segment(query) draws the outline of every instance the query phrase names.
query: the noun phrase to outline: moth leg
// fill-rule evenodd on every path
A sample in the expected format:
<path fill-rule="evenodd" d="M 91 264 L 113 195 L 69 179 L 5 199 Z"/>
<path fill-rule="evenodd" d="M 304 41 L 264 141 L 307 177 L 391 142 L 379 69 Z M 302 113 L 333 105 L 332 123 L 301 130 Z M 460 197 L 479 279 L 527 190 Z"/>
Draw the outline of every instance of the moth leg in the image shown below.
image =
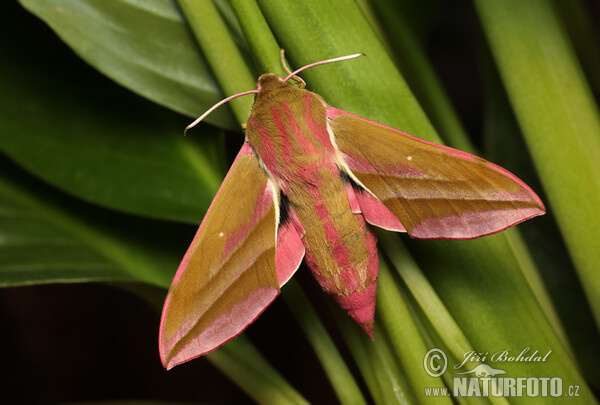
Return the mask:
<path fill-rule="evenodd" d="M 282 67 L 284 71 L 287 75 L 291 75 L 292 72 L 291 72 L 286 63 L 284 53 L 285 55 L 285 51 L 282 47 L 282 49 L 280 49 L 280 59 Z M 303 79 L 296 75 L 295 75 L 290 78 L 297 84 L 300 89 L 304 89 L 306 87 L 306 83 Z"/>
<path fill-rule="evenodd" d="M 248 123 L 245 122 L 241 123 L 241 127 L 244 131 L 246 129 L 247 125 L 247 124 Z"/>

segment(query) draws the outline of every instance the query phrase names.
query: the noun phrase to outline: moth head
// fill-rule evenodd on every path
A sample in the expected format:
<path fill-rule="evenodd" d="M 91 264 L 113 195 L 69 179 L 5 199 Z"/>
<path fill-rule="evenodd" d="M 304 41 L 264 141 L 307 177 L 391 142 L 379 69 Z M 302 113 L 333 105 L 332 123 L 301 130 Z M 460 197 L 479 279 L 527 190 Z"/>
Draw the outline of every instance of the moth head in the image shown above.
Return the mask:
<path fill-rule="evenodd" d="M 282 87 L 290 85 L 282 78 L 273 73 L 267 73 L 269 74 L 264 74 L 259 77 L 258 82 L 257 88 L 259 95 L 261 91 L 267 91 Z"/>
<path fill-rule="evenodd" d="M 289 80 L 294 80 L 302 90 L 306 86 L 303 80 L 297 76 L 299 73 L 309 68 L 329 63 L 337 62 L 356 58 L 362 56 L 367 56 L 363 53 L 359 53 L 317 62 L 304 66 L 291 73 L 284 62 L 284 53 L 282 48 L 281 55 L 282 65 L 288 76 L 284 78 L 279 77 L 273 73 L 264 74 L 259 77 L 257 89 L 243 92 L 233 95 L 222 100 L 209 109 L 192 123 L 186 127 L 184 133 L 185 133 L 200 122 L 217 108 L 235 98 L 250 94 L 259 94 L 264 93 L 268 90 L 274 90 L 278 88 L 290 88 L 291 84 L 288 83 Z"/>

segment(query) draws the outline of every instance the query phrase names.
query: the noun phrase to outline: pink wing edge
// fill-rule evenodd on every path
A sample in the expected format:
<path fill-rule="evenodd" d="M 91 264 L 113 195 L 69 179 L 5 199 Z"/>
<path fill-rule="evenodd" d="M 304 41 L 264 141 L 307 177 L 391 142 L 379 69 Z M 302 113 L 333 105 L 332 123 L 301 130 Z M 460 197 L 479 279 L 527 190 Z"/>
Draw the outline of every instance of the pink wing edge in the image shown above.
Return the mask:
<path fill-rule="evenodd" d="M 260 308 L 260 310 L 250 314 L 246 311 L 239 311 L 248 314 L 242 322 L 243 324 L 234 334 L 224 339 L 219 337 L 216 328 L 228 326 L 221 322 L 227 319 L 230 325 L 234 309 L 230 313 L 219 316 L 199 337 L 203 335 L 213 335 L 208 341 L 213 343 L 205 345 L 205 349 L 199 350 L 192 350 L 192 353 L 188 353 L 184 350 L 172 358 L 170 362 L 166 364 L 166 354 L 164 350 L 164 325 L 170 301 L 170 294 L 167 295 L 162 311 L 159 329 L 159 353 L 162 364 L 168 370 L 178 365 L 202 356 L 215 350 L 239 335 L 260 316 L 279 294 L 279 290 L 270 289 L 266 291 L 258 291 L 250 296 L 247 300 L 237 304 L 248 308 Z M 304 247 L 301 240 L 304 235 L 304 229 L 291 209 L 289 221 L 278 229 L 276 247 L 276 270 L 278 282 L 280 287 L 286 283 L 299 267 L 304 256 Z M 211 204 L 179 266 L 171 284 L 171 288 L 179 282 L 193 254 L 193 247 L 202 227 L 212 208 Z M 254 150 L 246 141 L 232 164 L 232 167 L 240 157 L 252 154 Z M 268 196 L 262 205 L 263 207 L 271 204 L 274 200 L 273 196 L 274 188 L 270 186 L 270 179 L 265 187 L 273 191 Z M 223 182 L 229 177 L 229 171 Z"/>
<path fill-rule="evenodd" d="M 387 230 L 402 232 L 407 231 L 397 218 L 366 188 L 364 193 L 355 193 L 351 186 L 345 190 L 352 205 L 352 194 L 355 195 L 354 199 L 356 204 L 353 208 L 353 213 L 362 212 L 366 220 L 371 224 Z M 530 214 L 524 215 L 521 219 L 501 228 L 493 230 L 487 233 L 479 234 L 471 237 L 465 236 L 455 238 L 443 237 L 443 239 L 468 240 L 497 233 L 534 217 L 544 214 L 546 210 L 545 206 L 537 194 L 525 183 L 511 172 L 491 162 L 486 161 L 489 167 L 498 172 L 508 177 L 518 184 L 531 198 L 534 202 L 540 206 L 540 210 L 532 210 Z M 459 157 L 468 160 L 481 159 L 476 156 L 450 147 L 425 140 L 403 132 L 391 127 L 333 107 L 327 106 L 327 115 L 328 119 L 333 119 L 340 115 L 348 115 L 387 129 L 399 134 L 416 140 L 443 150 L 453 156 Z M 411 233 L 411 237 L 417 239 L 432 239 L 431 237 L 415 235 Z M 343 158 L 344 153 L 340 151 Z"/>

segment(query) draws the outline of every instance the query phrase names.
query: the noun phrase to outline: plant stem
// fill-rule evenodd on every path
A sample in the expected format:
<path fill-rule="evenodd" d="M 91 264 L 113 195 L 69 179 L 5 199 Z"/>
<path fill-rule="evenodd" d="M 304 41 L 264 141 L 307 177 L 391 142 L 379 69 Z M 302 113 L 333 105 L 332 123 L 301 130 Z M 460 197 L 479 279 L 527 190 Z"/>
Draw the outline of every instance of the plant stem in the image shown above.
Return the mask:
<path fill-rule="evenodd" d="M 215 6 L 211 1 L 204 0 L 200 1 L 184 0 L 178 0 L 180 6 L 216 78 L 224 92 L 227 96 L 255 88 L 256 81 L 236 45 L 230 32 Z M 230 105 L 239 122 L 245 122 L 253 100 L 249 97 L 242 97 L 231 101 Z"/>
<path fill-rule="evenodd" d="M 550 207 L 555 216 L 577 270 L 598 325 L 600 325 L 600 278 L 598 274 L 600 230 L 600 218 L 598 212 L 600 198 L 600 115 L 569 42 L 549 2 L 512 0 L 500 2 L 477 1 L 475 3 L 503 81 L 550 203 Z"/>

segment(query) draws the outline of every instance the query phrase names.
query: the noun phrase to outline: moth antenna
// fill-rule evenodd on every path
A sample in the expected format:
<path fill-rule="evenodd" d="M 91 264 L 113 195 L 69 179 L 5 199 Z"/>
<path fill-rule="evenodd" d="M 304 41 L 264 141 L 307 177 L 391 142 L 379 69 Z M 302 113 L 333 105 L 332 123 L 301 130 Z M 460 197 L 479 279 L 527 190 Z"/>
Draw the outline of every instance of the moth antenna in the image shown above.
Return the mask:
<path fill-rule="evenodd" d="M 245 92 L 239 93 L 226 98 L 220 101 L 214 105 L 192 123 L 187 126 L 184 131 L 184 134 L 186 134 L 188 130 L 192 128 L 202 121 L 206 117 L 216 109 L 222 105 L 230 101 L 235 98 L 250 94 L 258 93 L 258 90 L 251 90 Z"/>
<path fill-rule="evenodd" d="M 287 81 L 294 76 L 303 71 L 310 68 L 321 65 L 331 63 L 348 60 L 360 57 L 361 56 L 366 56 L 366 53 L 359 53 L 335 58 L 317 62 L 302 67 L 291 73 L 283 80 Z"/>
<path fill-rule="evenodd" d="M 304 89 L 306 86 L 306 82 L 301 78 L 300 77 L 293 74 L 287 65 L 285 61 L 285 51 L 282 47 L 280 50 L 280 59 L 282 67 L 284 71 L 287 75 L 290 75 L 288 77 L 295 81 L 299 86 L 299 88 Z"/>

